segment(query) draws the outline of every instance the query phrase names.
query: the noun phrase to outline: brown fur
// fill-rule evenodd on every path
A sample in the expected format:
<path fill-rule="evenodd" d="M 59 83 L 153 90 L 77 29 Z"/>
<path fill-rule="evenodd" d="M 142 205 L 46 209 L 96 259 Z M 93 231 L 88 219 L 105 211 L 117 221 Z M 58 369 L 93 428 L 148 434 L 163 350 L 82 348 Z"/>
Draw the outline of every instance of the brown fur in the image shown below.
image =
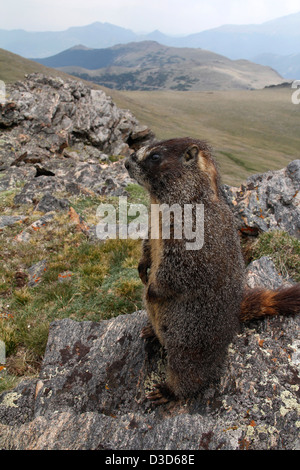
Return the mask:
<path fill-rule="evenodd" d="M 145 286 L 144 299 L 151 325 L 143 329 L 142 336 L 147 338 L 155 334 L 166 350 L 168 358 L 167 381 L 149 394 L 148 398 L 157 403 L 164 403 L 171 397 L 183 398 L 195 395 L 214 379 L 218 378 L 229 344 L 239 330 L 240 322 L 269 315 L 298 313 L 300 309 L 300 285 L 285 290 L 271 291 L 260 289 L 244 291 L 245 268 L 234 218 L 222 195 L 218 169 L 209 147 L 205 142 L 189 138 L 161 141 L 154 145 L 142 148 L 128 159 L 125 164 L 131 176 L 149 191 L 152 203 L 173 205 L 178 204 L 183 208 L 185 204 L 194 205 L 203 203 L 205 212 L 204 225 L 204 244 L 202 248 L 192 251 L 186 250 L 186 239 L 162 239 L 160 226 L 160 236 L 158 240 L 146 239 L 143 244 L 143 253 L 138 268 L 140 277 Z"/>
<path fill-rule="evenodd" d="M 245 291 L 241 306 L 240 318 L 243 322 L 255 319 L 259 319 L 266 316 L 287 315 L 294 315 L 300 313 L 300 283 L 288 288 L 281 288 L 273 291 L 271 290 L 266 290 L 262 288 L 257 288 Z"/>
<path fill-rule="evenodd" d="M 215 195 L 215 200 L 219 199 L 218 198 L 218 178 L 217 171 L 215 165 L 212 165 L 211 163 L 202 152 L 201 152 L 199 156 L 199 165 L 200 171 L 201 171 L 207 174 L 209 178 L 211 186 Z"/>

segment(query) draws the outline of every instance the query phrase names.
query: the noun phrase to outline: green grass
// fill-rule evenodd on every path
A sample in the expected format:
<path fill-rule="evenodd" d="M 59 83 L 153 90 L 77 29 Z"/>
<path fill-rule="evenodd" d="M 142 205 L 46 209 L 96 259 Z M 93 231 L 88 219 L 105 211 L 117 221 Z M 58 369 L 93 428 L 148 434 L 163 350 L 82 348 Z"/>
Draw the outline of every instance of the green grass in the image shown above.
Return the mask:
<path fill-rule="evenodd" d="M 45 350 L 50 323 L 56 319 L 69 318 L 80 321 L 84 320 L 99 321 L 123 314 L 129 314 L 142 308 L 142 285 L 137 272 L 137 265 L 140 257 L 141 245 L 140 241 L 128 240 L 109 240 L 104 243 L 99 241 L 91 242 L 70 219 L 68 213 L 58 213 L 50 224 L 33 234 L 30 241 L 26 245 L 14 243 L 14 236 L 24 228 L 19 225 L 5 228 L 0 235 L 0 254 L 3 261 L 0 266 L 0 339 L 5 342 L 8 359 L 6 374 L 0 380 L 1 387 L 14 383 L 16 377 L 36 373 Z M 47 267 L 40 283 L 33 287 L 29 287 L 26 281 L 23 286 L 18 285 L 15 274 L 19 272 L 27 273 L 29 267 L 45 258 Z M 93 198 L 79 197 L 73 199 L 73 207 L 87 220 L 96 222 L 96 210 L 103 198 Z M 14 191 L 1 194 L 2 213 L 9 214 L 16 211 L 13 205 Z M 24 206 L 17 209 L 21 213 L 28 213 L 27 226 L 42 215 L 32 212 L 32 208 Z M 73 272 L 69 281 L 59 282 L 59 274 L 65 271 Z M 139 189 L 134 185 L 130 190 L 138 195 Z M 110 202 L 117 204 L 117 198 L 111 198 Z"/>
<path fill-rule="evenodd" d="M 276 231 L 267 232 L 260 235 L 246 250 L 246 256 L 249 262 L 255 259 L 258 259 L 264 256 L 268 256 L 271 257 L 279 273 L 285 278 L 292 278 L 295 282 L 300 282 L 300 241 L 283 231 L 276 230 Z"/>
<path fill-rule="evenodd" d="M 149 205 L 149 196 L 147 191 L 139 185 L 137 184 L 129 184 L 126 188 L 126 190 L 129 194 L 129 198 L 128 202 L 130 203 L 143 204 L 147 206 Z"/>
<path fill-rule="evenodd" d="M 12 83 L 18 80 L 24 80 L 25 74 L 38 73 L 42 73 L 47 76 L 52 76 L 56 77 L 58 76 L 64 78 L 72 78 L 76 81 L 76 77 L 71 77 L 63 72 L 49 68 L 30 60 L 24 58 L 18 55 L 8 51 L 0 48 L 0 79 L 6 83 Z"/>

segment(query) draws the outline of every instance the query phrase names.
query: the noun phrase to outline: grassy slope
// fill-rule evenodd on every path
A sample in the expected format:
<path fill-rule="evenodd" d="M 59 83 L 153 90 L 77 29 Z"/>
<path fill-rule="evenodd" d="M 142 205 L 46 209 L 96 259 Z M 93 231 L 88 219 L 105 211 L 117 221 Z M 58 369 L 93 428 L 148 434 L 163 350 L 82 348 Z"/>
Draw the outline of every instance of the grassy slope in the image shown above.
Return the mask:
<path fill-rule="evenodd" d="M 12 83 L 19 80 L 24 80 L 25 74 L 36 73 L 43 73 L 44 75 L 51 76 L 60 77 L 64 79 L 70 78 L 78 80 L 76 77 L 72 77 L 64 72 L 53 69 L 40 64 L 30 60 L 24 58 L 18 55 L 5 50 L 0 48 L 0 79 L 6 83 Z M 92 84 L 88 81 L 89 86 Z M 97 88 L 97 85 L 94 86 Z"/>
<path fill-rule="evenodd" d="M 24 225 L 17 224 L 0 230 L 0 339 L 5 342 L 7 358 L 6 369 L 0 364 L 0 391 L 13 387 L 20 377 L 37 373 L 46 345 L 50 322 L 63 318 L 71 318 L 78 321 L 98 321 L 119 315 L 131 313 L 142 308 L 142 284 L 138 276 L 137 267 L 141 252 L 141 244 L 139 240 L 109 240 L 105 243 L 90 242 L 66 212 L 58 212 L 51 223 L 42 229 L 34 232 L 27 244 L 14 242 L 14 237 L 42 215 L 29 205 L 15 206 L 14 197 L 20 189 L 0 192 L 0 215 L 22 214 L 28 216 Z M 74 196 L 69 198 L 73 208 L 82 216 L 89 226 L 99 221 L 96 217 L 97 206 L 102 202 L 114 204 L 118 209 L 118 198 L 107 199 L 99 197 Z M 32 287 L 28 286 L 28 268 L 41 260 L 46 260 L 46 269 L 41 278 L 41 282 Z M 146 203 L 147 198 L 141 187 L 132 184 L 128 189 L 130 202 Z M 61 283 L 60 274 L 70 270 L 73 274 L 69 280 Z M 20 283 L 16 277 L 21 273 L 25 279 Z"/>
<path fill-rule="evenodd" d="M 291 103 L 292 89 L 268 89 L 253 91 L 209 92 L 122 92 L 110 90 L 109 93 L 120 107 L 129 108 L 139 120 L 152 128 L 158 138 L 164 139 L 173 137 L 190 136 L 206 140 L 213 146 L 217 158 L 220 164 L 224 182 L 238 185 L 251 174 L 284 167 L 289 162 L 299 157 L 300 139 L 300 105 L 295 105 Z"/>

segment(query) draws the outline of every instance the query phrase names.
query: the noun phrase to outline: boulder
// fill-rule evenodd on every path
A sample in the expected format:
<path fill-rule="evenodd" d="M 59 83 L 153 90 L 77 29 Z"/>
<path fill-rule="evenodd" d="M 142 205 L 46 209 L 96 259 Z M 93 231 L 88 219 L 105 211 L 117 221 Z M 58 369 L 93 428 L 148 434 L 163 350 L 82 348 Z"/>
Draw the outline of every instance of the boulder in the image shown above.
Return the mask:
<path fill-rule="evenodd" d="M 247 270 L 246 285 L 250 288 L 261 287 L 267 289 L 277 289 L 282 286 L 283 282 L 282 275 L 277 272 L 276 268 L 274 263 L 270 257 L 265 256 L 259 259 L 260 260 L 255 260 L 248 265 Z M 293 281 L 288 282 L 285 278 L 285 284 L 293 285 Z"/>
<path fill-rule="evenodd" d="M 92 89 L 78 80 L 63 80 L 59 78 L 46 77 L 40 74 L 30 74 L 24 82 L 19 82 L 8 87 L 9 99 L 5 104 L 1 105 L 0 126 L 7 129 L 14 128 L 14 134 L 21 136 L 21 143 L 31 147 L 35 145 L 37 149 L 44 149 L 54 153 L 60 153 L 68 146 L 78 141 L 99 149 L 108 154 L 118 154 L 117 149 L 121 148 L 121 143 L 125 144 L 122 148 L 122 153 L 128 153 L 129 149 L 127 142 L 145 142 L 154 137 L 149 129 L 139 123 L 129 110 L 121 110 L 114 103 L 101 89 Z"/>
<path fill-rule="evenodd" d="M 278 171 L 270 171 L 263 174 L 254 175 L 248 178 L 246 184 L 238 188 L 224 186 L 225 197 L 237 220 L 240 231 L 244 234 L 256 236 L 259 233 L 277 229 L 283 230 L 300 239 L 300 160 L 295 160 L 289 164 L 286 168 Z"/>
<path fill-rule="evenodd" d="M 156 407 L 148 402 L 145 396 L 152 386 L 164 377 L 165 353 L 155 340 L 142 340 L 138 334 L 147 321 L 145 311 L 135 313 L 100 322 L 78 322 L 68 319 L 56 321 L 51 324 L 46 351 L 39 377 L 21 382 L 14 390 L 4 392 L 0 397 L 0 448 L 7 449 L 66 450 L 106 450 L 237 450 L 242 449 L 261 450 L 300 449 L 299 432 L 299 329 L 300 319 L 279 317 L 245 325 L 230 346 L 220 382 L 212 385 L 199 397 Z M 264 262 L 256 269 L 262 278 Z"/>
<path fill-rule="evenodd" d="M 25 216 L 0 216 L 0 232 L 2 232 L 5 227 L 8 227 L 16 224 L 20 224 L 25 223 L 28 218 Z"/>
<path fill-rule="evenodd" d="M 143 145 L 153 140 L 154 136 L 150 129 L 140 124 L 129 110 L 121 110 L 115 104 L 101 89 L 93 89 L 79 81 L 47 77 L 40 74 L 27 75 L 26 81 L 8 85 L 9 100 L 0 106 L 0 127 L 3 131 L 0 142 L 0 191 L 14 188 L 25 181 L 25 185 L 16 201 L 17 205 L 35 203 L 34 195 L 44 196 L 46 192 L 68 191 L 68 186 L 74 189 L 73 182 L 77 187 L 77 191 L 88 189 L 98 194 L 107 194 L 105 182 L 110 164 L 110 156 L 124 157 Z M 116 189 L 119 195 L 123 192 L 118 181 L 119 166 L 116 172 Z M 123 181 L 125 171 L 121 171 Z M 127 182 L 132 182 L 128 175 Z"/>
<path fill-rule="evenodd" d="M 58 199 L 46 192 L 36 207 L 35 210 L 46 213 L 49 212 L 59 210 L 59 211 L 64 210 L 68 210 L 70 205 L 69 201 L 66 199 Z"/>

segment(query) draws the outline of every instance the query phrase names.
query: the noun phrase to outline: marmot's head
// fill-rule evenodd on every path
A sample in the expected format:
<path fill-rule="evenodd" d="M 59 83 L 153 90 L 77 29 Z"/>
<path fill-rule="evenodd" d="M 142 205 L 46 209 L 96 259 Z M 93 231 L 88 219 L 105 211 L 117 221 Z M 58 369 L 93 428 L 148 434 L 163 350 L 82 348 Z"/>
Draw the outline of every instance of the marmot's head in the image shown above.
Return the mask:
<path fill-rule="evenodd" d="M 162 203 L 189 203 L 196 202 L 202 198 L 217 199 L 219 195 L 219 177 L 215 162 L 211 155 L 210 147 L 204 142 L 196 139 L 188 138 L 177 138 L 156 143 L 140 149 L 129 157 L 125 162 L 125 166 L 128 171 L 130 176 L 149 191 L 150 195 Z"/>

